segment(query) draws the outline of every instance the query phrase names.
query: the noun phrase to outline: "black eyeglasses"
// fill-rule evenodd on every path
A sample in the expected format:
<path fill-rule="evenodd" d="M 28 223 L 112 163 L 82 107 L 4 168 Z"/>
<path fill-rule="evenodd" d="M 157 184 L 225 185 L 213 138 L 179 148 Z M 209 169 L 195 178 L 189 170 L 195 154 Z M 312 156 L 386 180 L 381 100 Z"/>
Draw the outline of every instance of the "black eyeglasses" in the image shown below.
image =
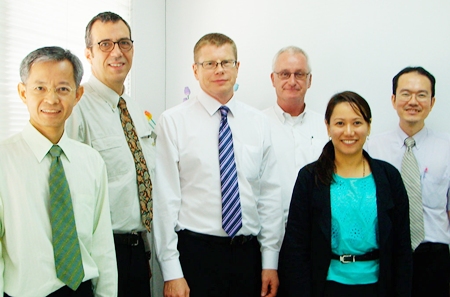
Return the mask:
<path fill-rule="evenodd" d="M 101 51 L 106 52 L 111 52 L 114 48 L 116 43 L 122 51 L 129 51 L 133 47 L 133 43 L 134 41 L 130 39 L 121 39 L 121 40 L 114 42 L 110 40 L 104 40 L 97 43 L 98 44 Z"/>

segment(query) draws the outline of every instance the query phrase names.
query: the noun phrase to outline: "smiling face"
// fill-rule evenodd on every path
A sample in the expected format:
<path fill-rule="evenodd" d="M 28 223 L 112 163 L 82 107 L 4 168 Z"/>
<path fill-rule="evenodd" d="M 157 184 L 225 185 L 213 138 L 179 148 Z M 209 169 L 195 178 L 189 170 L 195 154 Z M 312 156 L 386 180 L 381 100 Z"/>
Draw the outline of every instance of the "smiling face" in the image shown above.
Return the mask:
<path fill-rule="evenodd" d="M 361 155 L 363 146 L 370 131 L 370 125 L 364 119 L 360 112 L 356 112 L 349 102 L 341 102 L 336 105 L 331 115 L 329 123 L 326 122 L 328 133 L 330 136 L 335 149 L 336 158 L 348 156 L 354 156 Z"/>
<path fill-rule="evenodd" d="M 224 105 L 230 100 L 234 93 L 233 89 L 238 74 L 239 62 L 237 62 L 235 67 L 224 69 L 219 63 L 216 68 L 210 69 L 204 69 L 202 65 L 193 64 L 193 68 L 194 74 L 200 85 L 203 91 Z M 227 43 L 219 47 L 209 44 L 205 45 L 198 50 L 198 60 L 194 62 L 201 63 L 207 61 L 211 61 L 220 62 L 224 60 L 236 60 L 232 46 Z"/>
<path fill-rule="evenodd" d="M 285 106 L 293 104 L 297 105 L 303 108 L 304 104 L 304 99 L 307 91 L 311 85 L 312 75 L 310 74 L 305 77 L 305 79 L 298 80 L 292 75 L 286 80 L 281 80 L 277 74 L 272 72 L 271 77 L 272 83 L 276 91 L 278 105 L 284 110 L 286 110 Z M 292 53 L 287 51 L 280 54 L 275 64 L 274 72 L 281 73 L 283 72 L 294 73 L 300 72 L 305 74 L 310 72 L 306 57 L 300 53 Z"/>
<path fill-rule="evenodd" d="M 83 93 L 83 87 L 76 88 L 73 72 L 73 65 L 67 60 L 61 61 L 46 61 L 34 63 L 30 69 L 27 81 L 18 85 L 19 96 L 26 105 L 30 115 L 30 123 L 42 134 L 54 143 L 58 142 L 63 133 L 66 119 L 70 116 L 73 108 L 80 99 Z"/>
<path fill-rule="evenodd" d="M 128 51 L 122 51 L 117 44 L 115 44 L 113 50 L 109 52 L 104 52 L 100 50 L 98 42 L 108 40 L 115 42 L 124 39 L 131 39 L 130 32 L 124 21 L 110 22 L 104 22 L 97 20 L 93 25 L 91 31 L 92 47 L 85 49 L 85 55 L 89 62 L 90 62 L 93 75 L 104 84 L 120 95 L 123 93 L 123 84 L 131 68 L 134 51 L 134 46 Z"/>
<path fill-rule="evenodd" d="M 404 74 L 399 77 L 396 92 L 391 98 L 392 104 L 400 119 L 400 127 L 409 135 L 413 135 L 424 127 L 424 122 L 431 110 L 435 102 L 435 98 L 432 97 L 431 82 L 427 77 L 416 72 L 410 72 Z"/>

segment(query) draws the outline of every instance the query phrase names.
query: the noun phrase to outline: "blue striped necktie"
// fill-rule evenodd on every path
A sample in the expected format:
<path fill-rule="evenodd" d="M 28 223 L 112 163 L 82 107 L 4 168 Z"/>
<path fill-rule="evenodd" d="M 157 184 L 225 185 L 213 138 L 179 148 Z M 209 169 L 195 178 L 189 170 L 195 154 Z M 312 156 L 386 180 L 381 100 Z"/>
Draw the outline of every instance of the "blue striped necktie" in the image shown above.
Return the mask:
<path fill-rule="evenodd" d="M 62 151 L 59 146 L 53 145 L 49 152 L 52 158 L 50 169 L 49 183 L 50 201 L 50 218 L 52 230 L 52 239 L 54 254 L 56 274 L 59 279 L 74 291 L 79 287 L 84 277 L 84 273 L 78 237 L 76 227 L 70 190 L 68 184 L 60 157 Z"/>
<path fill-rule="evenodd" d="M 409 201 L 410 224 L 411 240 L 412 249 L 415 250 L 418 245 L 424 240 L 424 228 L 423 209 L 421 187 L 420 172 L 417 161 L 412 150 L 415 145 L 415 140 L 411 137 L 405 138 L 405 144 L 407 148 L 402 161 L 401 174 L 408 195 Z"/>
<path fill-rule="evenodd" d="M 242 226 L 242 217 L 240 200 L 238 182 L 234 153 L 232 134 L 227 119 L 229 108 L 225 106 L 221 106 L 219 109 L 221 114 L 221 119 L 219 131 L 219 161 L 222 198 L 222 226 L 225 232 L 231 237 L 235 236 Z"/>

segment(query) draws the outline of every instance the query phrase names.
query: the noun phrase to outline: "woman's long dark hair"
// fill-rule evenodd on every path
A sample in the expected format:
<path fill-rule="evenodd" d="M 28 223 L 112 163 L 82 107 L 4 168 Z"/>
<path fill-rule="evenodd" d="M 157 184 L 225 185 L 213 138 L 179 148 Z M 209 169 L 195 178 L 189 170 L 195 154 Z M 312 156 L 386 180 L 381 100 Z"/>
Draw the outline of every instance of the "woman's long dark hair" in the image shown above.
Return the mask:
<path fill-rule="evenodd" d="M 340 103 L 348 102 L 356 113 L 361 115 L 366 122 L 370 125 L 372 116 L 370 108 L 366 100 L 357 93 L 350 91 L 347 91 L 338 93 L 333 96 L 328 103 L 325 115 L 325 121 L 330 125 L 330 119 L 335 107 Z M 335 153 L 334 146 L 331 139 L 324 147 L 322 152 L 316 163 L 316 185 L 319 181 L 328 186 L 334 181 L 333 176 L 336 170 L 335 161 Z"/>

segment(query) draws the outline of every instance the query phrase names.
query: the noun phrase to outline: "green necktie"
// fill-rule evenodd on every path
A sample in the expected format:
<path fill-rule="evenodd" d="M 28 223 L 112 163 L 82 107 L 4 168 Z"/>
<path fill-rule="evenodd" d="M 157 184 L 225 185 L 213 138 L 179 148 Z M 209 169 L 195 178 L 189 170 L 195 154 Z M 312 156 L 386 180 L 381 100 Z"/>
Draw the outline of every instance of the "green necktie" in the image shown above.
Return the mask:
<path fill-rule="evenodd" d="M 64 169 L 60 157 L 62 151 L 59 146 L 53 145 L 49 152 L 52 158 L 50 169 L 49 183 L 50 199 L 50 218 L 52 229 L 52 236 L 56 273 L 58 278 L 74 291 L 79 287 L 84 277 L 84 273 L 81 256 L 72 203 L 69 187 L 65 175 Z"/>

